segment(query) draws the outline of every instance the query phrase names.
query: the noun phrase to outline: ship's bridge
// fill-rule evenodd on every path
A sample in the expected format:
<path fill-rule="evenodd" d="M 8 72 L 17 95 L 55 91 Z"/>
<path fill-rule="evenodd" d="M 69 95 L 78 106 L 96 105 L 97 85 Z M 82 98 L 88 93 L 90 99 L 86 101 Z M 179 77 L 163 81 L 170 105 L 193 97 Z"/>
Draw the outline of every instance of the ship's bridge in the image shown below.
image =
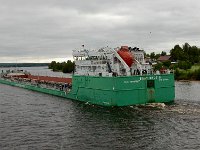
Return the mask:
<path fill-rule="evenodd" d="M 152 69 L 151 70 L 151 65 L 147 64 L 144 63 L 144 51 L 143 51 L 125 46 L 122 47 L 113 49 L 108 47 L 105 47 L 98 50 L 88 50 L 84 49 L 80 50 L 75 50 L 73 51 L 73 55 L 75 62 L 75 72 L 73 72 L 77 75 L 81 75 L 100 76 L 126 76 L 135 75 L 146 74 L 151 73 Z M 134 56 L 134 52 L 136 53 L 136 57 Z"/>

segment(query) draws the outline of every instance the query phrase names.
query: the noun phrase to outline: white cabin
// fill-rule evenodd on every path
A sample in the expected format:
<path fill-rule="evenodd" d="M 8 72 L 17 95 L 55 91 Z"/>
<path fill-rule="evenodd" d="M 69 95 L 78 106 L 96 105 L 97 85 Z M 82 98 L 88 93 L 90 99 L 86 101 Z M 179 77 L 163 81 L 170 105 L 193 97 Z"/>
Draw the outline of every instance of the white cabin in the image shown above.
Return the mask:
<path fill-rule="evenodd" d="M 73 51 L 73 57 L 75 61 L 75 70 L 74 74 L 76 75 L 95 76 L 126 76 L 137 75 L 148 74 L 152 73 L 152 66 L 149 64 L 145 63 L 144 56 L 144 51 L 138 49 L 130 48 L 130 47 L 127 49 L 132 56 L 131 57 L 133 58 L 133 62 L 131 66 L 130 67 L 128 66 L 126 61 L 117 53 L 121 49 L 119 48 L 115 48 L 115 49 L 107 47 L 105 47 L 98 50 L 92 50 L 90 51 L 86 49 L 76 50 Z"/>

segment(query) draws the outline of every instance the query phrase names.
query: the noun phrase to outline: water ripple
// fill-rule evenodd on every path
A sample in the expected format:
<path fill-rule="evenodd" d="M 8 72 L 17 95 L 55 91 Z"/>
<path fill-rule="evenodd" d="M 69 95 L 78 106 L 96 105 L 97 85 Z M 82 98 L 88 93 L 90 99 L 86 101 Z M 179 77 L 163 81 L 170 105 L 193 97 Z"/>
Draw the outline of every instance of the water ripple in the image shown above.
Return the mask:
<path fill-rule="evenodd" d="M 115 108 L 117 107 L 110 108 L 86 104 L 78 102 L 75 102 L 52 96 L 27 90 L 0 84 L 0 149 L 6 150 L 19 149 L 89 149 L 173 149 L 200 149 L 200 101 L 195 97 L 199 97 L 198 93 L 190 99 L 188 98 L 191 94 L 183 93 L 185 94 L 178 93 L 174 104 L 169 105 L 151 106 L 136 106 Z M 186 83 L 176 83 L 176 92 L 182 92 L 190 87 L 181 87 L 184 86 L 189 86 L 193 89 L 194 87 L 199 88 L 200 84 L 195 85 Z"/>

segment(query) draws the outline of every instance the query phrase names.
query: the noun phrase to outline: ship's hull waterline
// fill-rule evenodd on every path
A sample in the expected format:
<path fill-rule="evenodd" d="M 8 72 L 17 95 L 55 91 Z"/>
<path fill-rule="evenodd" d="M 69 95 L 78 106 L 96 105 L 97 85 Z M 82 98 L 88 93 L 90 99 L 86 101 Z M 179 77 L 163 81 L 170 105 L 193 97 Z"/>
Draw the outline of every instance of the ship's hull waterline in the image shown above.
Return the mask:
<path fill-rule="evenodd" d="M 72 78 L 72 89 L 68 92 L 56 89 L 44 88 L 37 85 L 25 84 L 25 83 L 7 80 L 0 78 L 0 83 L 10 85 L 27 89 L 40 92 L 57 96 L 69 99 L 81 101 L 86 102 L 92 104 L 107 106 L 126 106 L 139 104 L 154 103 L 164 103 L 173 102 L 175 97 L 175 93 L 174 76 L 173 74 L 162 74 L 160 75 L 148 75 L 128 76 L 108 77 L 86 76 L 74 75 Z"/>

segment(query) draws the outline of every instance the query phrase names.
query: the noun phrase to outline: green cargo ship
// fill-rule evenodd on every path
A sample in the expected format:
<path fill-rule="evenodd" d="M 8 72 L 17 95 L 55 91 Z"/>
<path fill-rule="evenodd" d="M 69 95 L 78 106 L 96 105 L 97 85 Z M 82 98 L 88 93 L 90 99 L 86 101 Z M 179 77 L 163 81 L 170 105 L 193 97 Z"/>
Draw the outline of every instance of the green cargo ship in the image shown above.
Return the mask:
<path fill-rule="evenodd" d="M 0 83 L 19 87 L 31 90 L 62 97 L 69 99 L 81 101 L 92 104 L 107 106 L 127 106 L 139 104 L 156 103 L 166 103 L 174 101 L 175 94 L 174 75 L 167 70 L 163 70 L 155 73 L 153 72 L 151 63 L 144 62 L 144 52 L 136 48 L 132 48 L 123 46 L 123 47 L 115 49 L 107 48 L 109 47 L 103 48 L 97 51 L 89 51 L 84 49 L 75 51 L 73 51 L 73 56 L 75 60 L 76 69 L 72 77 L 72 87 L 71 83 L 59 82 L 52 80 L 44 81 L 45 77 L 42 81 L 38 76 L 38 79 L 32 79 L 28 76 L 19 76 L 9 75 L 9 73 L 4 73 L 0 79 Z"/>

